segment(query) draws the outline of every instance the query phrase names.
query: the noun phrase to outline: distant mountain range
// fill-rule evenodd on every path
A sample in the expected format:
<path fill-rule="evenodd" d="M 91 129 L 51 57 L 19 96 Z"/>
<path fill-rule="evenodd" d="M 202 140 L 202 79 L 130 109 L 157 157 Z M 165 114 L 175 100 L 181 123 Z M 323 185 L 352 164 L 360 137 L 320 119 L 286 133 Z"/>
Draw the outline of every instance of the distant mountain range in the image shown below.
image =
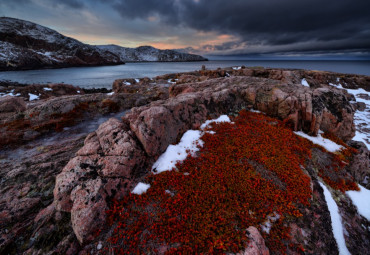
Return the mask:
<path fill-rule="evenodd" d="M 160 50 L 150 46 L 144 46 L 136 48 L 127 48 L 114 45 L 101 45 L 97 46 L 85 44 L 75 39 L 63 35 L 52 29 L 27 21 L 5 17 L 0 17 L 0 70 L 19 70 L 81 66 L 115 65 L 127 62 L 156 61 L 164 62 L 181 61 L 205 61 L 208 60 L 198 55 L 188 54 L 170 50 Z"/>
<path fill-rule="evenodd" d="M 151 46 L 142 46 L 135 48 L 128 48 L 115 45 L 98 45 L 97 47 L 102 50 L 108 51 L 113 53 L 119 56 L 122 61 L 127 62 L 149 62 L 153 61 L 164 62 L 171 62 L 194 61 L 203 61 L 208 60 L 198 55 L 184 53 L 172 50 L 162 50 L 155 48 Z"/>

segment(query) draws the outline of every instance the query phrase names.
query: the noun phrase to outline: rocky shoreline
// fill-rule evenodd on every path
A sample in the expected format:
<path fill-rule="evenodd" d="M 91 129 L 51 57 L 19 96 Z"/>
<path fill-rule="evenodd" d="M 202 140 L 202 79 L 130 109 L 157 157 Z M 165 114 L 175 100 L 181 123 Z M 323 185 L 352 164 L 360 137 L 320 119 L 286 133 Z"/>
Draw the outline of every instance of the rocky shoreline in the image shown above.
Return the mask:
<path fill-rule="evenodd" d="M 355 96 L 349 93 L 345 89 L 370 91 L 370 77 L 315 71 L 235 67 L 231 68 L 164 75 L 153 78 L 115 80 L 111 91 L 90 91 L 64 84 L 34 85 L 0 84 L 0 161 L 1 175 L 0 226 L 1 230 L 0 252 L 6 254 L 50 254 L 57 253 L 70 254 L 99 252 L 108 234 L 106 212 L 115 200 L 120 200 L 134 188 L 136 184 L 149 174 L 151 166 L 170 144 L 175 144 L 188 129 L 198 129 L 203 122 L 223 114 L 234 115 L 243 109 L 260 111 L 269 116 L 283 121 L 295 131 L 301 131 L 314 136 L 321 131 L 330 132 L 359 151 L 345 168 L 346 173 L 366 188 L 370 189 L 370 155 L 366 144 L 350 140 L 355 136 L 355 111 L 369 112 L 369 106 L 356 100 Z M 311 178 L 313 194 L 310 207 L 303 209 L 303 217 L 290 225 L 292 238 L 303 245 L 308 254 L 322 254 L 335 253 L 337 248 L 330 226 L 330 217 L 319 182 L 317 167 L 332 159 L 327 154 L 313 150 L 313 158 L 305 169 Z M 349 251 L 365 255 L 370 246 L 370 223 L 358 213 L 350 198 L 339 191 L 332 189 L 348 233 L 345 237 Z M 243 254 L 266 254 L 266 247 L 258 229 L 250 227 L 252 250 L 247 247 Z M 367 127 L 362 126 L 363 132 L 368 132 Z M 337 88 L 339 83 L 344 89 Z"/>

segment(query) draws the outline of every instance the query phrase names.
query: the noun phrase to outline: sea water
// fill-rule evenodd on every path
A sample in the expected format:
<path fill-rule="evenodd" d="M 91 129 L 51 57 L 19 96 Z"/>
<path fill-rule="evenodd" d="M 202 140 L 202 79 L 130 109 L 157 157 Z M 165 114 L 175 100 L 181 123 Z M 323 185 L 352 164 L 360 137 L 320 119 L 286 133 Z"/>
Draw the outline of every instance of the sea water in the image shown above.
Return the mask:
<path fill-rule="evenodd" d="M 64 83 L 87 88 L 106 88 L 110 89 L 114 80 L 124 78 L 132 78 L 153 77 L 165 74 L 200 70 L 203 64 L 208 69 L 213 69 L 236 66 L 259 67 L 288 68 L 327 71 L 332 71 L 342 73 L 370 75 L 370 61 L 319 61 L 313 60 L 309 61 L 291 60 L 259 60 L 214 60 L 203 62 L 155 62 L 133 63 L 127 63 L 123 65 L 111 66 L 87 67 L 77 67 L 57 69 L 28 70 L 26 71 L 12 71 L 0 72 L 0 80 L 8 80 L 25 84 Z"/>

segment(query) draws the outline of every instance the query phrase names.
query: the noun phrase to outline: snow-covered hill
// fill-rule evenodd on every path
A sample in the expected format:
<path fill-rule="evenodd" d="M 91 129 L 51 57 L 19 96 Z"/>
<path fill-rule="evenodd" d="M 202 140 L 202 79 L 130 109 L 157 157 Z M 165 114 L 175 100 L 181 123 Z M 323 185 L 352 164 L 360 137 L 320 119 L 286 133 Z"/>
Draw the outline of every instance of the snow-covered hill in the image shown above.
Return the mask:
<path fill-rule="evenodd" d="M 201 56 L 192 54 L 182 53 L 172 50 L 162 50 L 149 46 L 143 46 L 135 48 L 129 48 L 123 47 L 116 45 L 98 45 L 97 47 L 103 50 L 106 50 L 116 54 L 121 58 L 121 61 L 128 62 L 152 61 L 167 62 L 195 61 L 203 61 L 208 60 Z"/>
<path fill-rule="evenodd" d="M 52 29 L 27 21 L 5 17 L 0 17 L 0 70 L 17 70 L 47 68 L 53 68 L 77 66 L 85 66 L 108 65 L 122 64 L 126 61 L 130 62 L 143 61 L 201 61 L 206 59 L 200 56 L 176 52 L 171 50 L 159 50 L 149 46 L 145 46 L 134 49 L 126 48 L 114 45 L 96 46 L 85 44 L 77 40 L 63 35 Z"/>
<path fill-rule="evenodd" d="M 13 18 L 1 17 L 0 20 L 0 70 L 13 70 L 61 67 L 77 66 L 106 65 L 121 64 L 120 58 L 113 53 L 101 50 L 94 46 L 88 45 L 69 37 L 64 36 L 56 31 L 46 27 L 30 22 Z"/>

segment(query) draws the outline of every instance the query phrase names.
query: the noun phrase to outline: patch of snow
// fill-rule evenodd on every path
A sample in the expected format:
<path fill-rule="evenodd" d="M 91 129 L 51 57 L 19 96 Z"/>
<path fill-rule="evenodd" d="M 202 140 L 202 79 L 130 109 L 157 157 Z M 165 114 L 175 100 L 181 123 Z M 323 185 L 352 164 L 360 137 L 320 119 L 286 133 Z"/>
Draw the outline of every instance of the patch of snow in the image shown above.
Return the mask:
<path fill-rule="evenodd" d="M 126 81 L 124 81 L 123 84 L 128 86 L 132 84 L 131 83 Z"/>
<path fill-rule="evenodd" d="M 239 66 L 235 67 L 232 67 L 233 70 L 240 70 L 242 68 Z"/>
<path fill-rule="evenodd" d="M 107 93 L 107 95 L 111 96 L 112 94 L 113 96 L 114 92 L 109 92 L 111 93 Z"/>
<path fill-rule="evenodd" d="M 322 137 L 320 131 L 316 138 L 301 131 L 298 131 L 294 133 L 300 136 L 309 140 L 315 144 L 317 144 L 323 147 L 328 151 L 333 153 L 341 149 L 342 147 L 342 146 L 337 144 L 330 140 Z"/>
<path fill-rule="evenodd" d="M 15 97 L 16 96 L 20 96 L 21 94 L 20 93 L 14 94 L 14 90 L 14 89 L 10 91 L 12 92 L 6 93 L 0 93 L 0 97 L 11 96 Z"/>
<path fill-rule="evenodd" d="M 370 146 L 369 142 L 368 142 L 370 138 L 368 134 L 363 133 L 357 130 L 356 129 L 355 135 L 352 139 L 352 140 L 357 141 L 363 142 L 366 146 L 368 149 L 369 150 L 370 150 Z M 356 113 L 355 116 L 356 118 Z M 356 119 L 355 122 L 356 124 Z M 370 119 L 369 120 L 370 122 Z"/>
<path fill-rule="evenodd" d="M 230 77 L 230 74 L 226 72 L 226 76 L 229 77 Z"/>
<path fill-rule="evenodd" d="M 138 83 L 141 81 L 139 79 L 135 79 L 135 82 Z"/>
<path fill-rule="evenodd" d="M 226 115 L 222 115 L 218 118 L 213 120 L 209 120 L 205 121 L 206 122 L 202 124 L 200 128 L 203 130 L 209 126 L 210 124 L 214 123 L 227 122 L 231 122 L 230 118 Z"/>
<path fill-rule="evenodd" d="M 193 154 L 200 149 L 197 146 L 197 141 L 200 146 L 202 146 L 204 142 L 200 140 L 201 135 L 202 137 L 202 132 L 198 130 L 189 130 L 185 132 L 179 143 L 176 145 L 169 145 L 165 152 L 163 153 L 153 165 L 152 170 L 157 173 L 160 173 L 164 171 L 168 171 L 174 168 L 177 162 L 185 160 L 189 151 Z"/>
<path fill-rule="evenodd" d="M 46 91 L 53 91 L 53 89 L 51 88 L 44 87 L 43 90 Z"/>
<path fill-rule="evenodd" d="M 176 79 L 175 81 L 171 81 L 174 79 L 168 79 L 168 81 L 166 82 L 174 84 L 176 83 Z"/>
<path fill-rule="evenodd" d="M 103 246 L 99 241 L 99 244 L 97 246 L 97 250 L 101 250 L 101 249 Z"/>
<path fill-rule="evenodd" d="M 260 113 L 264 114 L 264 113 L 258 110 L 251 109 L 248 111 L 256 113 Z"/>
<path fill-rule="evenodd" d="M 36 95 L 31 93 L 27 93 L 29 94 L 29 101 L 38 100 L 40 95 Z"/>
<path fill-rule="evenodd" d="M 360 187 L 360 191 L 347 191 L 346 193 L 351 199 L 353 203 L 357 208 L 359 213 L 369 221 L 370 221 L 370 190 L 369 190 L 364 187 L 360 185 L 357 185 Z"/>
<path fill-rule="evenodd" d="M 370 92 L 367 91 L 361 88 L 359 89 L 346 89 L 347 91 L 355 96 L 357 102 L 361 102 L 366 104 L 366 107 L 364 111 L 356 111 L 354 117 L 354 122 L 356 127 L 356 131 L 355 136 L 352 140 L 364 142 L 368 149 L 370 150 L 370 133 L 366 130 L 370 130 L 370 100 L 365 98 L 370 96 Z"/>
<path fill-rule="evenodd" d="M 77 93 L 82 93 L 79 91 L 77 91 Z"/>
<path fill-rule="evenodd" d="M 347 248 L 346 245 L 344 237 L 344 231 L 340 216 L 338 207 L 336 203 L 332 197 L 330 192 L 325 185 L 320 182 L 319 183 L 322 188 L 323 188 L 324 192 L 325 199 L 327 203 L 332 223 L 332 225 L 333 233 L 337 243 L 340 255 L 350 255 L 350 253 Z"/>
<path fill-rule="evenodd" d="M 329 85 L 337 87 L 337 88 L 344 89 L 342 85 L 339 83 L 337 84 L 329 83 Z"/>
<path fill-rule="evenodd" d="M 310 86 L 305 78 L 304 77 L 301 81 L 301 84 L 306 87 L 310 87 Z"/>
<path fill-rule="evenodd" d="M 165 193 L 171 195 L 173 197 L 175 194 L 169 190 L 165 190 Z"/>
<path fill-rule="evenodd" d="M 276 213 L 273 214 L 275 215 L 269 215 L 268 214 L 267 219 L 262 225 L 261 223 L 261 227 L 262 231 L 268 234 L 269 234 L 269 233 L 274 222 L 278 220 L 280 217 L 280 215 Z"/>
<path fill-rule="evenodd" d="M 187 130 L 182 137 L 179 143 L 175 145 L 169 145 L 166 150 L 158 159 L 152 166 L 152 171 L 155 173 L 159 173 L 172 170 L 175 167 L 176 163 L 185 160 L 189 152 L 194 156 L 195 152 L 199 151 L 199 146 L 203 146 L 203 142 L 200 138 L 204 133 L 204 131 L 197 130 Z M 227 115 L 222 115 L 218 118 L 213 120 L 208 120 L 200 126 L 202 130 L 212 123 L 231 122 Z M 214 131 L 205 131 L 208 132 L 213 132 L 214 135 Z"/>
<path fill-rule="evenodd" d="M 139 182 L 136 186 L 131 193 L 135 194 L 140 195 L 144 193 L 150 188 L 150 184 L 146 184 L 141 182 Z"/>

